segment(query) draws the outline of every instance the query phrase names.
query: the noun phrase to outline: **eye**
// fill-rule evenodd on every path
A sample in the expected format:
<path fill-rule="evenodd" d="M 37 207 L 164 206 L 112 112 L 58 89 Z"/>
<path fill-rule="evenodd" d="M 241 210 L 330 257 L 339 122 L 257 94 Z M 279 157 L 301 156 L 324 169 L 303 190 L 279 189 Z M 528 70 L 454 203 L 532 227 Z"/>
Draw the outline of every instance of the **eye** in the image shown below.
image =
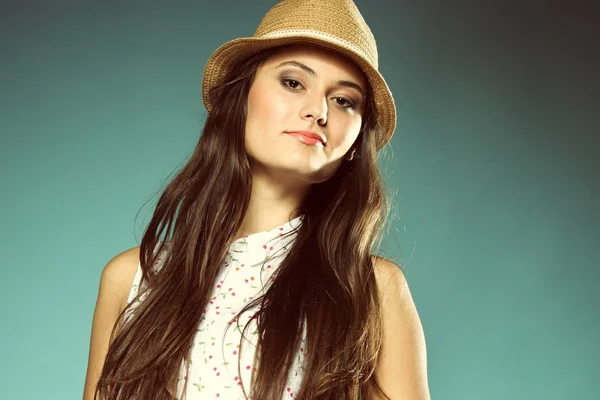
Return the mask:
<path fill-rule="evenodd" d="M 355 106 L 353 101 L 346 99 L 343 97 L 337 97 L 334 99 L 343 99 L 341 100 L 347 103 L 347 106 L 342 106 L 345 108 L 354 108 Z"/>
<path fill-rule="evenodd" d="M 294 82 L 301 86 L 302 86 L 297 80 L 284 78 L 285 79 L 281 79 L 282 84 L 287 87 L 295 90 L 296 88 L 291 87 L 286 83 L 290 82 Z"/>
<path fill-rule="evenodd" d="M 349 100 L 343 97 L 337 96 L 339 97 L 335 97 L 336 100 L 341 98 L 342 102 L 342 103 L 338 102 L 343 108 L 350 109 L 354 109 L 355 107 L 355 103 L 351 100 Z M 297 90 L 297 88 L 296 87 L 292 87 L 287 83 L 292 83 L 292 82 L 300 86 L 302 86 L 297 80 L 289 78 L 283 78 L 282 77 L 281 82 L 284 86 L 293 90 Z M 344 101 L 346 105 L 344 105 Z"/>

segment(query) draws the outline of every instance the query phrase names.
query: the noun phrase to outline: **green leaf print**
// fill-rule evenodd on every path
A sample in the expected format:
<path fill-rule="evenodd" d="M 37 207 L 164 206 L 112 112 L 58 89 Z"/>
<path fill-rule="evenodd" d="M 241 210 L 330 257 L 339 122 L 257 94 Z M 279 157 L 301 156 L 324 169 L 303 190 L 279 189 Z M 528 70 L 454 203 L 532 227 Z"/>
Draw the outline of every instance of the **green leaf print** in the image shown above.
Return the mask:
<path fill-rule="evenodd" d="M 198 390 L 198 392 L 200 392 L 206 387 L 203 385 L 199 385 L 201 384 L 194 383 L 193 386 L 195 386 Z"/>

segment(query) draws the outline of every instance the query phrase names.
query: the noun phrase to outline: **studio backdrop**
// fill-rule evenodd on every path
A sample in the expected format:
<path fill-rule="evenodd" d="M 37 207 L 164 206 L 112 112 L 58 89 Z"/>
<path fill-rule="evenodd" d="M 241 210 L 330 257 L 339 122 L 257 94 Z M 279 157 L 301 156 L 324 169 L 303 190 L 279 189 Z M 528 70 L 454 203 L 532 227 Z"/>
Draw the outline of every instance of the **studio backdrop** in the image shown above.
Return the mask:
<path fill-rule="evenodd" d="M 398 111 L 397 131 L 379 161 L 394 205 L 380 253 L 403 265 L 426 333 L 431 398 L 442 400 L 600 400 L 600 228 L 599 59 L 597 18 L 584 5 L 497 1 L 477 2 L 356 0 L 358 6 L 377 39 L 380 67 L 394 95 Z M 81 399 L 86 371 L 92 318 L 102 268 L 117 254 L 138 244 L 163 185 L 186 160 L 196 143 L 206 116 L 200 92 L 203 68 L 214 49 L 234 37 L 251 36 L 263 15 L 276 3 L 268 0 L 174 1 L 9 1 L 0 12 L 0 349 L 0 399 Z"/>

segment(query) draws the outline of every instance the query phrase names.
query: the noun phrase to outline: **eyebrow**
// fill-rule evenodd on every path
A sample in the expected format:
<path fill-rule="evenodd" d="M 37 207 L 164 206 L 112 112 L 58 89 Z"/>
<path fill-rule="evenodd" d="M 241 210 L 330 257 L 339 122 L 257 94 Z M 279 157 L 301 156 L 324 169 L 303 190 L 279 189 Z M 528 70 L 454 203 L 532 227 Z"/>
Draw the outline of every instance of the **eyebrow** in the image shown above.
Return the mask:
<path fill-rule="evenodd" d="M 317 76 L 317 73 L 313 69 L 302 63 L 297 61 L 292 60 L 290 61 L 285 61 L 280 64 L 275 68 L 279 68 L 286 65 L 290 65 L 295 66 L 300 68 L 306 72 L 313 77 Z M 338 80 L 336 83 L 337 85 L 352 88 L 360 92 L 364 100 L 366 97 L 363 88 L 358 84 L 352 81 L 344 80 Z"/>

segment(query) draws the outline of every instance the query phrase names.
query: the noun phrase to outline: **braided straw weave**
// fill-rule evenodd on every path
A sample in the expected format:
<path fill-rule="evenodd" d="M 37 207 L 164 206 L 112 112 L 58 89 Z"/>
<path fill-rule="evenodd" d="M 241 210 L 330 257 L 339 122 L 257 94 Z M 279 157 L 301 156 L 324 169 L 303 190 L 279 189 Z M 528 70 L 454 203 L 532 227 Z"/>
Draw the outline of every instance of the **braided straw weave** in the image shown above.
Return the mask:
<path fill-rule="evenodd" d="M 370 83 L 376 107 L 379 113 L 380 135 L 377 139 L 377 150 L 381 149 L 390 139 L 396 127 L 396 109 L 392 94 L 378 69 L 378 54 L 375 38 L 358 9 L 352 0 L 284 0 L 272 7 L 262 19 L 253 37 L 234 39 L 220 46 L 209 59 L 205 67 L 202 84 L 202 94 L 204 103 L 209 113 L 212 108 L 209 92 L 214 86 L 223 82 L 233 63 L 264 49 L 285 45 L 302 43 L 320 46 L 343 54 L 356 63 L 364 73 Z"/>

